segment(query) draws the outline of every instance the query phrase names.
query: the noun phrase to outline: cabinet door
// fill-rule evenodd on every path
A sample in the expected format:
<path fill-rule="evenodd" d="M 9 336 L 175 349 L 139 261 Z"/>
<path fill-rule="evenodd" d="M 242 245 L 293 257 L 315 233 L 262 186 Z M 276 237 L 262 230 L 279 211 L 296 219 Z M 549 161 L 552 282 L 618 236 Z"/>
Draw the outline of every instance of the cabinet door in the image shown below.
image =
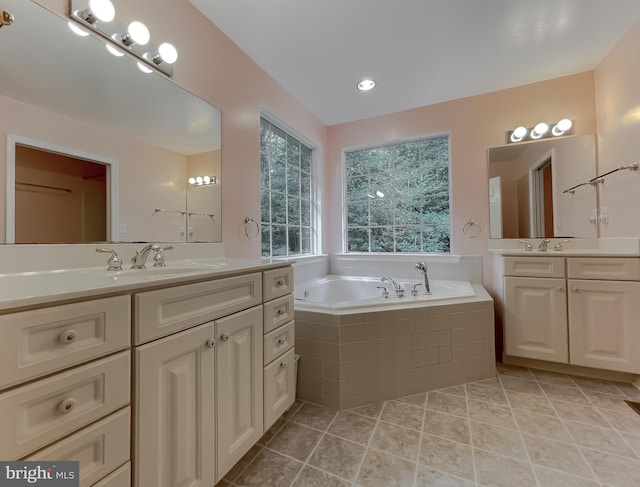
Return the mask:
<path fill-rule="evenodd" d="M 294 350 L 290 350 L 274 361 L 268 366 L 264 368 L 264 394 L 265 398 L 264 411 L 264 428 L 266 432 L 276 421 L 295 401 L 295 389 Z"/>
<path fill-rule="evenodd" d="M 570 340 L 570 360 L 572 364 L 633 373 L 640 373 L 640 327 L 637 320 L 640 315 L 640 282 L 629 282 L 582 280 L 569 280 L 569 318 Z"/>
<path fill-rule="evenodd" d="M 214 364 L 214 323 L 208 323 L 137 348 L 136 353 L 136 376 L 135 479 L 134 485 L 138 487 L 173 487 L 177 486 L 210 487 L 214 484 Z"/>
<path fill-rule="evenodd" d="M 505 307 L 504 312 L 505 353 L 509 355 L 564 363 L 568 363 L 568 344 L 566 286 L 564 279 L 546 278 L 535 278 L 505 277 Z"/>
<path fill-rule="evenodd" d="M 216 353 L 217 417 L 217 467 L 218 479 L 222 478 L 233 465 L 259 440 L 263 433 L 263 321 L 262 305 L 216 321 L 217 348 Z"/>

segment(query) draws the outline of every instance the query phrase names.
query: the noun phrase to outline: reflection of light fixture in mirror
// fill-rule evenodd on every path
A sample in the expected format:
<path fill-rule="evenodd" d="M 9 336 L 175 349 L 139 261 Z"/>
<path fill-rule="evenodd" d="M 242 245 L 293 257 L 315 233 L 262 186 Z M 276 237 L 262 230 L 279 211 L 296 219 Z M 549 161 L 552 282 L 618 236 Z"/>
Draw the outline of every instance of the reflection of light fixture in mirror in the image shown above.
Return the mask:
<path fill-rule="evenodd" d="M 191 177 L 188 179 L 188 183 L 192 185 L 197 186 L 211 185 L 216 184 L 216 177 L 214 176 L 199 176 L 195 177 Z"/>
<path fill-rule="evenodd" d="M 530 135 L 532 139 L 539 139 L 548 131 L 549 127 L 549 125 L 543 122 L 540 122 L 535 126 Z"/>
<path fill-rule="evenodd" d="M 142 71 L 144 73 L 149 74 L 153 72 L 153 70 L 148 67 L 144 64 L 140 62 L 137 62 L 137 66 L 141 72 Z"/>
<path fill-rule="evenodd" d="M 103 37 L 107 42 L 108 49 L 111 54 L 118 56 L 129 54 L 138 59 L 140 69 L 146 72 L 150 69 L 159 71 L 169 76 L 173 75 L 173 65 L 179 57 L 176 49 L 171 43 L 163 43 L 159 45 L 152 43 L 149 30 L 145 24 L 137 20 L 125 24 L 115 16 L 115 9 L 110 0 L 69 0 L 71 5 L 70 10 L 70 28 L 78 33 L 85 29 L 89 32 Z M 82 35 L 88 35 L 84 31 Z"/>
<path fill-rule="evenodd" d="M 81 37 L 85 37 L 90 35 L 88 32 L 81 28 L 73 22 L 69 21 L 68 24 L 69 29 L 75 34 Z"/>
<path fill-rule="evenodd" d="M 572 123 L 571 120 L 567 119 L 561 119 L 552 129 L 552 134 L 555 136 L 560 136 L 567 132 L 572 127 Z"/>
<path fill-rule="evenodd" d="M 522 126 L 520 126 L 513 130 L 513 131 L 510 137 L 511 142 L 519 142 L 523 140 L 527 133 L 528 132 L 526 128 Z"/>

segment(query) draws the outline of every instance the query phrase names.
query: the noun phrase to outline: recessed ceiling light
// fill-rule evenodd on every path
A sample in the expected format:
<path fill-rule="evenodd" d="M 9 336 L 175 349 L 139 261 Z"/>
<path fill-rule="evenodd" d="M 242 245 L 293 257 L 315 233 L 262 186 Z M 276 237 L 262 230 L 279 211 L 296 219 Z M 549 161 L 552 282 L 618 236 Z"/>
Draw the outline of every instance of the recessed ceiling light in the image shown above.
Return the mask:
<path fill-rule="evenodd" d="M 372 89 L 376 86 L 376 82 L 374 80 L 370 79 L 362 79 L 357 85 L 358 90 L 363 91 L 368 91 Z"/>

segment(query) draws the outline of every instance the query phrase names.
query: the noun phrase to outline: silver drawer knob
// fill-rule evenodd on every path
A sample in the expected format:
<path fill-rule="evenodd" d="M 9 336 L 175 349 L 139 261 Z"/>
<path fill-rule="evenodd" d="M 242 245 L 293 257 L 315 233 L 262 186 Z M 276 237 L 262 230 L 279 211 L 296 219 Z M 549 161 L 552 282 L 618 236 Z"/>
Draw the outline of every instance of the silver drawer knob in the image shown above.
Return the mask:
<path fill-rule="evenodd" d="M 209 348 L 214 348 L 215 346 L 215 340 L 212 338 L 211 338 L 206 341 L 206 346 Z"/>
<path fill-rule="evenodd" d="M 60 343 L 65 344 L 71 344 L 75 342 L 77 338 L 77 332 L 74 330 L 68 330 L 66 331 L 65 331 L 60 334 L 58 339 Z"/>
<path fill-rule="evenodd" d="M 278 316 L 282 316 L 285 312 L 283 308 L 279 308 L 281 309 L 278 309 L 277 314 Z"/>
<path fill-rule="evenodd" d="M 76 403 L 75 399 L 71 398 L 66 398 L 68 399 L 65 399 L 61 402 L 60 403 L 57 408 L 59 413 L 64 414 L 66 414 L 70 412 L 74 409 Z"/>
<path fill-rule="evenodd" d="M 281 368 L 287 368 L 287 363 L 285 362 L 281 362 L 280 365 Z"/>
<path fill-rule="evenodd" d="M 283 338 L 279 338 L 281 339 L 278 339 L 277 344 L 281 346 L 285 344 L 286 342 L 287 341 Z"/>
<path fill-rule="evenodd" d="M 276 287 L 282 287 L 284 285 L 284 281 L 285 280 L 281 279 L 276 282 Z"/>
<path fill-rule="evenodd" d="M 227 333 L 223 333 L 220 338 L 223 342 L 227 342 L 230 338 L 230 335 Z"/>

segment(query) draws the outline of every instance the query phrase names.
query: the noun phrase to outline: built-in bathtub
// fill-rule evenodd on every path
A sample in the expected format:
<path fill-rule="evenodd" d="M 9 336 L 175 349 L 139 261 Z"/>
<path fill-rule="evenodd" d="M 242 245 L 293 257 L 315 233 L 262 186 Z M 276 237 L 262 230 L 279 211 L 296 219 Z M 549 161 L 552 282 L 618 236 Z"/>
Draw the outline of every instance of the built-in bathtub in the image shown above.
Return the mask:
<path fill-rule="evenodd" d="M 467 298 L 475 296 L 475 291 L 471 283 L 467 281 L 450 281 L 434 280 L 430 281 L 430 288 L 431 294 L 426 294 L 424 284 L 419 281 L 396 281 L 404 288 L 404 296 L 400 298 L 396 296 L 392 286 L 387 282 L 382 282 L 380 278 L 353 276 L 327 275 L 296 285 L 295 292 L 296 308 L 309 311 L 337 310 L 348 311 L 366 308 L 393 307 L 411 307 L 428 305 L 433 302 L 446 299 Z M 411 292 L 415 283 L 420 285 L 416 288 L 418 294 L 414 297 Z M 387 288 L 388 296 L 384 297 L 381 287 Z"/>
<path fill-rule="evenodd" d="M 302 399 L 332 407 L 344 409 L 495 376 L 495 351 L 493 301 L 482 285 L 464 281 L 434 280 L 430 282 L 432 295 L 425 295 L 423 286 L 418 286 L 419 296 L 411 296 L 412 285 L 421 281 L 397 280 L 405 289 L 405 298 L 397 298 L 389 282 L 381 283 L 380 278 L 329 275 L 295 284 L 295 317 L 296 351 L 301 356 L 298 374 L 298 396 Z M 384 285 L 389 289 L 389 297 L 385 299 L 378 287 Z"/>

